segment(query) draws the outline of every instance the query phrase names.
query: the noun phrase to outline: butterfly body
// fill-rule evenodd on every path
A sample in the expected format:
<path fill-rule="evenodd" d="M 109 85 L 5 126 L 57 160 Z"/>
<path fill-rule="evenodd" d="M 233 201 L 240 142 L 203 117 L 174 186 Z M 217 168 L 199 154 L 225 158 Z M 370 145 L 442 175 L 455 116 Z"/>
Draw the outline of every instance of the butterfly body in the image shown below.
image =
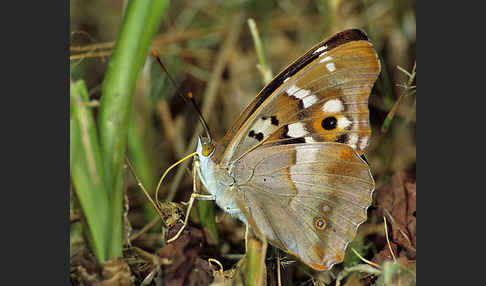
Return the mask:
<path fill-rule="evenodd" d="M 368 100 L 370 92 L 380 70 L 379 61 L 371 44 L 363 32 L 355 29 L 342 32 L 318 44 L 276 76 L 257 96 L 243 112 L 220 142 L 212 142 L 200 138 L 197 149 L 199 164 L 198 173 L 204 185 L 220 207 L 261 233 L 274 245 L 296 256 L 315 270 L 326 270 L 343 260 L 346 246 L 355 236 L 358 226 L 366 220 L 366 211 L 372 201 L 374 183 L 368 164 L 360 157 L 366 149 L 371 135 L 369 120 Z"/>
<path fill-rule="evenodd" d="M 242 222 L 246 223 L 246 221 L 234 198 L 231 188 L 235 185 L 235 179 L 228 170 L 229 169 L 217 164 L 213 161 L 211 156 L 203 156 L 203 146 L 202 139 L 199 138 L 197 149 L 198 155 L 198 161 L 199 167 L 198 172 L 202 182 L 210 194 L 214 196 L 214 200 L 219 207 L 233 216 L 239 218 Z"/>

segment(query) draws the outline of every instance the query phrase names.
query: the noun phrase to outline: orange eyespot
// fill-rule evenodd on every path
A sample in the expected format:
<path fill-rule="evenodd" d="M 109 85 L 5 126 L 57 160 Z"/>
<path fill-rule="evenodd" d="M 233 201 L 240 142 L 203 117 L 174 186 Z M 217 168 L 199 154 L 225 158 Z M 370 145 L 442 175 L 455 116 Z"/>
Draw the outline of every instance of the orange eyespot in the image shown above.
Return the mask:
<path fill-rule="evenodd" d="M 327 224 L 326 220 L 322 217 L 318 217 L 314 219 L 314 227 L 318 230 L 322 231 L 326 228 Z"/>
<path fill-rule="evenodd" d="M 192 92 L 188 92 L 187 95 L 188 98 L 192 99 L 193 97 L 193 96 Z"/>
<path fill-rule="evenodd" d="M 207 157 L 208 156 L 211 154 L 215 147 L 213 144 L 207 143 L 202 146 L 202 155 Z"/>

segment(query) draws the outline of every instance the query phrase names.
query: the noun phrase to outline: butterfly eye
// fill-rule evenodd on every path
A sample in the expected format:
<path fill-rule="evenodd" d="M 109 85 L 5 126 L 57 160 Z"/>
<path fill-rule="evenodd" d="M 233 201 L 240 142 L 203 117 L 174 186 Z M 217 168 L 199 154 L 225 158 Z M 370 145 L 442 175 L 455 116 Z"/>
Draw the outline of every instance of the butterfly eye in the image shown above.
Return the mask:
<path fill-rule="evenodd" d="M 318 217 L 314 219 L 314 225 L 316 229 L 321 231 L 325 229 L 327 225 L 327 223 L 325 219 L 321 217 Z"/>
<path fill-rule="evenodd" d="M 207 157 L 208 156 L 212 153 L 215 147 L 214 145 L 210 143 L 207 143 L 203 145 L 202 150 L 202 155 Z"/>

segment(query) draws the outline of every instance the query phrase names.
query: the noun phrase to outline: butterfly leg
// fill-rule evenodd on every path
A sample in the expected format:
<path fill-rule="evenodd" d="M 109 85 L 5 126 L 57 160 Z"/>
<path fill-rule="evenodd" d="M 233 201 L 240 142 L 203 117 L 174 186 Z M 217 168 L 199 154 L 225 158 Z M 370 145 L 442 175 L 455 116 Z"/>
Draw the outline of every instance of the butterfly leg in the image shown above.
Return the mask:
<path fill-rule="evenodd" d="M 188 222 L 189 216 L 193 206 L 195 199 L 204 200 L 215 200 L 215 199 L 214 195 L 209 195 L 199 194 L 197 193 L 196 182 L 196 170 L 198 170 L 197 162 L 196 164 L 195 162 L 193 169 L 193 192 L 188 202 L 187 203 L 188 206 L 183 224 L 183 225 L 175 235 L 166 242 L 169 243 L 177 239 L 185 228 Z"/>
<path fill-rule="evenodd" d="M 177 239 L 185 228 L 188 222 L 189 216 L 195 199 L 206 200 L 215 200 L 214 196 L 210 195 L 205 195 L 194 193 L 193 193 L 190 198 L 189 202 L 188 203 L 188 207 L 185 216 L 185 221 L 184 219 L 183 225 L 176 234 L 171 239 L 167 240 L 167 244 Z"/>

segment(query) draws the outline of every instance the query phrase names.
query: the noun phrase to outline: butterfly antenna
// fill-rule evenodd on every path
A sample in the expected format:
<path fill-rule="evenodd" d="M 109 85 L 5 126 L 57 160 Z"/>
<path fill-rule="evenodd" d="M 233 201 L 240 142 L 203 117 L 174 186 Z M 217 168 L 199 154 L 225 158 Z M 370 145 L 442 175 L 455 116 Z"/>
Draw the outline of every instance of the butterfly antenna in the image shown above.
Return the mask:
<path fill-rule="evenodd" d="M 193 94 L 189 92 L 186 97 L 183 95 L 177 87 L 175 80 L 171 77 L 166 68 L 161 61 L 155 49 L 154 50 L 153 48 L 152 55 L 156 60 L 159 64 L 168 77 L 170 81 L 174 87 L 178 95 L 183 98 L 186 103 L 188 103 L 193 106 L 193 107 L 199 116 L 199 119 L 203 127 L 210 144 L 212 142 L 212 138 L 210 134 L 208 126 L 205 120 L 192 95 Z"/>

